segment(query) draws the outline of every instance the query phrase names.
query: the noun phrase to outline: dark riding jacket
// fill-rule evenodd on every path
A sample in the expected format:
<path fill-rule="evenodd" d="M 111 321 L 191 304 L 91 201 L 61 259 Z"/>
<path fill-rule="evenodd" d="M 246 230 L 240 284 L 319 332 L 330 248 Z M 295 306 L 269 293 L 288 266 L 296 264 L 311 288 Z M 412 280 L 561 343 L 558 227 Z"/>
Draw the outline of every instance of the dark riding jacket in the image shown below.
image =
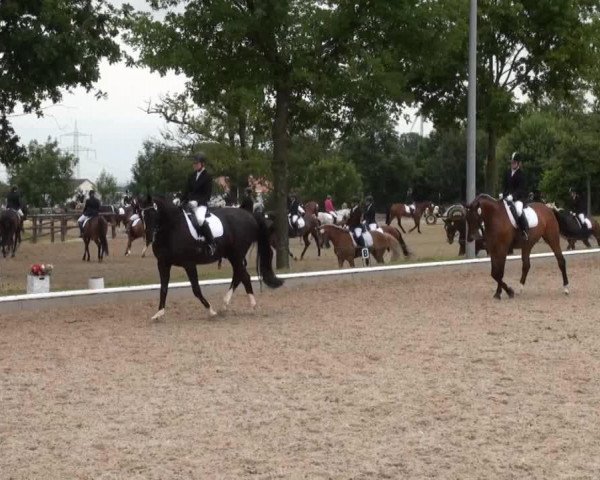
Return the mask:
<path fill-rule="evenodd" d="M 101 205 L 98 199 L 94 197 L 91 197 L 86 200 L 83 212 L 83 215 L 90 217 L 94 217 L 99 215 L 100 207 Z"/>
<path fill-rule="evenodd" d="M 511 168 L 505 174 L 503 185 L 503 195 L 505 199 L 508 195 L 512 195 L 514 201 L 522 201 L 524 204 L 528 198 L 528 193 L 525 176 L 520 167 L 513 173 Z"/>
<path fill-rule="evenodd" d="M 21 209 L 21 203 L 20 196 L 18 192 L 12 192 L 12 191 L 7 194 L 6 200 L 7 202 L 6 207 L 9 209 L 17 210 Z"/>
<path fill-rule="evenodd" d="M 297 199 L 291 200 L 290 198 L 289 207 L 289 214 L 292 216 L 296 215 L 300 216 L 301 215 L 299 211 L 300 204 L 298 200 Z"/>
<path fill-rule="evenodd" d="M 414 199 L 414 195 L 413 192 L 409 191 L 410 192 L 407 192 L 405 203 L 407 205 L 411 205 L 415 203 Z"/>
<path fill-rule="evenodd" d="M 196 201 L 199 206 L 207 206 L 212 194 L 212 177 L 207 170 L 202 170 L 199 176 L 197 172 L 193 172 L 188 178 L 185 189 L 182 196 L 183 200 L 187 202 L 192 201 Z"/>
<path fill-rule="evenodd" d="M 375 218 L 376 214 L 375 208 L 373 203 L 372 203 L 368 205 L 367 206 L 364 212 L 363 217 L 367 225 L 371 224 L 376 223 L 376 222 Z"/>
<path fill-rule="evenodd" d="M 581 195 L 577 195 L 574 199 L 571 200 L 571 211 L 578 215 L 583 214 L 586 218 L 587 216 L 587 202 L 585 198 Z"/>
<path fill-rule="evenodd" d="M 347 226 L 352 230 L 359 227 L 363 227 L 362 226 L 360 222 L 360 215 L 356 214 L 355 212 L 360 209 L 360 205 L 357 204 L 352 207 L 349 214 L 349 218 L 347 222 Z"/>
<path fill-rule="evenodd" d="M 254 202 L 252 197 L 248 195 L 245 195 L 242 200 L 240 204 L 240 208 L 244 209 L 250 212 L 251 213 L 253 212 Z"/>

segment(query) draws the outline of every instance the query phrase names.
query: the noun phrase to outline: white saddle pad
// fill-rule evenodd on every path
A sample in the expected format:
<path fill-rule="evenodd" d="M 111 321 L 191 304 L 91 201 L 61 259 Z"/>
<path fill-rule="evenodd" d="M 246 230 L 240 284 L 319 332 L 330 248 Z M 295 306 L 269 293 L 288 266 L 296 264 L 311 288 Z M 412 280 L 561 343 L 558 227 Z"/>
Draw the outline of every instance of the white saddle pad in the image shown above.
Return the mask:
<path fill-rule="evenodd" d="M 298 215 L 297 224 L 298 229 L 300 229 L 304 228 L 305 224 L 306 224 L 304 218 Z M 290 227 L 294 228 L 291 217 L 288 217 Z"/>
<path fill-rule="evenodd" d="M 119 207 L 118 213 L 120 214 L 118 215 L 124 215 L 125 213 L 125 209 L 123 207 Z"/>
<path fill-rule="evenodd" d="M 529 228 L 535 228 L 538 224 L 538 217 L 535 211 L 531 207 L 527 207 L 523 210 L 523 202 L 519 201 L 514 202 L 518 217 L 524 211 L 528 224 Z M 503 201 L 508 216 L 510 221 L 514 228 L 518 228 L 515 220 L 506 201 Z"/>
<path fill-rule="evenodd" d="M 370 232 L 363 232 L 363 235 L 362 235 L 365 241 L 365 246 L 368 247 L 372 247 L 373 245 L 373 240 L 372 236 Z"/>
<path fill-rule="evenodd" d="M 205 222 L 207 222 L 215 239 L 221 237 L 224 232 L 223 226 L 221 221 L 216 215 L 212 215 L 205 218 Z M 185 217 L 190 233 L 194 239 L 198 240 L 201 239 L 205 239 L 199 235 L 193 225 L 188 215 L 186 213 Z"/>
<path fill-rule="evenodd" d="M 413 204 L 409 205 L 405 205 L 405 210 L 407 214 L 411 215 L 412 213 L 415 209 L 415 205 Z"/>

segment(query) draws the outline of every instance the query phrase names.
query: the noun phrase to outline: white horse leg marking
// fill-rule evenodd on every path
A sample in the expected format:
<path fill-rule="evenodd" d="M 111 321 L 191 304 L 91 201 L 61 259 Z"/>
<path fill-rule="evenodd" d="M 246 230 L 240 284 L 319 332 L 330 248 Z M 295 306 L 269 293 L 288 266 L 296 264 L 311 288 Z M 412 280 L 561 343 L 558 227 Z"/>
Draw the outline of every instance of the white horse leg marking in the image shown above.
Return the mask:
<path fill-rule="evenodd" d="M 248 294 L 250 305 L 251 308 L 255 308 L 257 303 L 256 302 L 255 298 L 253 294 Z"/>
<path fill-rule="evenodd" d="M 148 247 L 146 246 L 145 246 L 142 251 L 141 257 L 144 258 Z"/>
<path fill-rule="evenodd" d="M 217 314 L 217 313 L 213 308 L 211 305 L 209 308 L 209 316 L 212 317 L 216 316 Z"/>
<path fill-rule="evenodd" d="M 564 286 L 564 290 L 563 290 L 565 295 L 569 295 L 570 291 L 569 290 L 569 286 L 567 285 L 568 286 Z"/>
<path fill-rule="evenodd" d="M 524 292 L 524 286 L 525 288 L 524 284 L 519 283 L 518 292 L 519 296 L 520 295 Z"/>
<path fill-rule="evenodd" d="M 156 312 L 156 314 L 151 317 L 151 320 L 156 320 L 162 317 L 165 313 L 165 309 L 163 308 Z"/>
<path fill-rule="evenodd" d="M 225 307 L 227 307 L 229 304 L 231 300 L 233 293 L 233 289 L 230 288 L 225 295 L 223 299 Z"/>

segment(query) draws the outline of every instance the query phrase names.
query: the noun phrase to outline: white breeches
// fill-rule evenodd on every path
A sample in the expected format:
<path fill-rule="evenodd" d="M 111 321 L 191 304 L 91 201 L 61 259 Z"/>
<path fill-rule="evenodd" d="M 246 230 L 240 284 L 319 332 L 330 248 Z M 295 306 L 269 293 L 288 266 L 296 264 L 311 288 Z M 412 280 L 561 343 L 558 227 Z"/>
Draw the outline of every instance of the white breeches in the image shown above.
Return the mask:
<path fill-rule="evenodd" d="M 585 218 L 584 214 L 581 213 L 577 215 L 578 218 L 582 224 L 585 222 Z"/>
<path fill-rule="evenodd" d="M 133 214 L 130 218 L 130 220 L 132 223 L 137 220 L 141 218 L 140 217 L 138 214 Z"/>
<path fill-rule="evenodd" d="M 79 224 L 83 224 L 89 217 L 86 216 L 82 214 L 78 219 L 79 220 L 77 220 Z"/>
<path fill-rule="evenodd" d="M 354 234 L 356 238 L 360 237 L 362 234 L 362 229 L 361 227 L 358 227 L 354 228 Z"/>
<path fill-rule="evenodd" d="M 201 226 L 204 224 L 207 211 L 207 206 L 202 205 L 198 206 L 196 201 L 192 201 L 190 202 L 189 203 L 190 207 L 194 213 L 199 225 Z"/>
<path fill-rule="evenodd" d="M 373 231 L 378 229 L 378 227 L 377 223 L 370 223 L 372 224 L 368 224 L 368 229 L 369 231 Z"/>
<path fill-rule="evenodd" d="M 292 215 L 291 217 L 291 221 L 293 225 L 295 225 L 299 222 L 298 221 L 299 216 L 297 215 Z"/>
<path fill-rule="evenodd" d="M 298 206 L 298 210 L 301 215 L 304 215 L 305 213 L 305 211 L 303 207 L 302 206 Z"/>

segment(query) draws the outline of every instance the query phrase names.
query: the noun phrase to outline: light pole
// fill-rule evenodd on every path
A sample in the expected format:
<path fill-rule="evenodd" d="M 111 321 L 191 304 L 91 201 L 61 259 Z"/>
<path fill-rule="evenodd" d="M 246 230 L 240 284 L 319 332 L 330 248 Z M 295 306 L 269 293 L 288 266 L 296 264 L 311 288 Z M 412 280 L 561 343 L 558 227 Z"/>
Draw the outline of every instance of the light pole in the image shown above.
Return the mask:
<path fill-rule="evenodd" d="M 477 0 L 470 0 L 469 31 L 468 95 L 467 149 L 466 186 L 466 198 L 467 204 L 474 200 L 476 191 L 476 88 L 477 42 Z M 466 242 L 466 258 L 475 258 L 475 246 L 474 242 Z"/>

